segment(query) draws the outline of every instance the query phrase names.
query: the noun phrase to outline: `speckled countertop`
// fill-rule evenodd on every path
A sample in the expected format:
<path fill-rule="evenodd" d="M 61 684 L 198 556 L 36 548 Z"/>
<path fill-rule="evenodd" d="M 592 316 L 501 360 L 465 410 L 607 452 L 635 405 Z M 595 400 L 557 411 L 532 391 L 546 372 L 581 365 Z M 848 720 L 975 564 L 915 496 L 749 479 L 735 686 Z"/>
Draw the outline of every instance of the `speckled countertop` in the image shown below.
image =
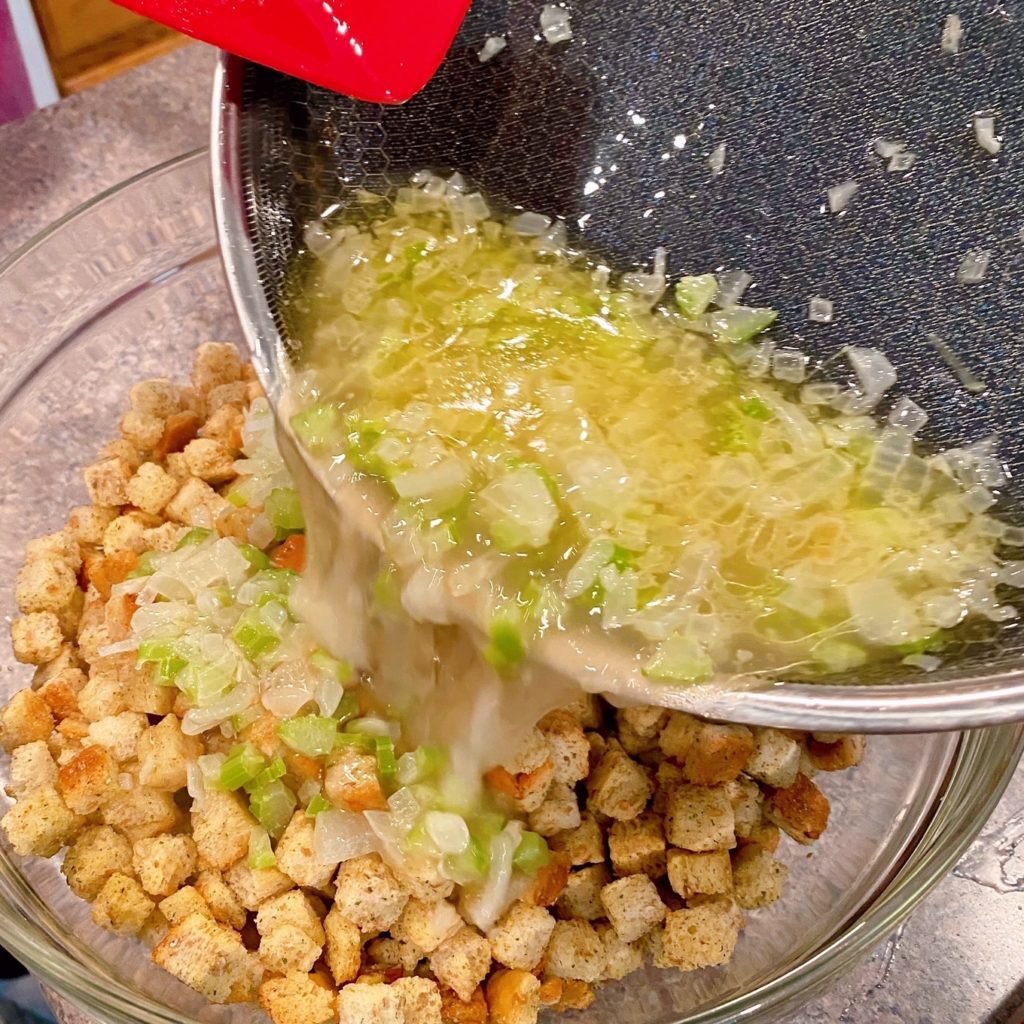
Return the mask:
<path fill-rule="evenodd" d="M 829 993 L 808 1005 L 792 1022 L 806 1024 L 1024 1024 L 1024 769 L 1020 769 L 986 830 L 958 866 L 903 927 Z M 14 124 L 0 127 L 0 260 L 39 231 L 87 199 L 137 173 L 206 142 L 213 50 L 194 44 Z M 93 1024 L 92 1020 L 54 999 L 67 1024 Z"/>

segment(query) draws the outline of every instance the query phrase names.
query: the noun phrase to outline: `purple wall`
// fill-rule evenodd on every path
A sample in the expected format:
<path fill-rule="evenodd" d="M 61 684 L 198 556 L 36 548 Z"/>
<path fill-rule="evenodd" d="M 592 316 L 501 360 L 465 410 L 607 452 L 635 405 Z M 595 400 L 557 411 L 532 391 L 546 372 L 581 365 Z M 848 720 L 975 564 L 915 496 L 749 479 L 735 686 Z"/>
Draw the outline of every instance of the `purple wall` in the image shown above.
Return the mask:
<path fill-rule="evenodd" d="M 21 54 L 6 0 L 0 0 L 0 123 L 17 119 L 32 111 L 36 107 L 24 61 Z"/>

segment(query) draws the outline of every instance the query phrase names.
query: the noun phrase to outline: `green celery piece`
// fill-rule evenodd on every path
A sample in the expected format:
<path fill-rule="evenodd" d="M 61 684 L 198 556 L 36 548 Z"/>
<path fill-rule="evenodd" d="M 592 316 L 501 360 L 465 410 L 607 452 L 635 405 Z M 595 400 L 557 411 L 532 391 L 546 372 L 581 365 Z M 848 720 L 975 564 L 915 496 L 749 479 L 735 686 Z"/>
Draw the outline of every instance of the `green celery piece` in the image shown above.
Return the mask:
<path fill-rule="evenodd" d="M 169 639 L 156 639 L 141 642 L 137 654 L 137 665 L 141 667 L 147 664 L 153 665 L 153 678 L 159 685 L 173 685 L 178 675 L 189 664 L 188 659 L 178 652 L 176 641 Z"/>
<path fill-rule="evenodd" d="M 358 700 L 353 693 L 348 692 L 343 695 L 338 707 L 335 712 L 334 717 L 337 721 L 339 725 L 343 725 L 351 720 L 360 716 L 361 712 Z"/>
<path fill-rule="evenodd" d="M 135 568 L 126 575 L 125 579 L 133 579 L 154 574 L 155 568 L 153 561 L 158 552 L 152 551 L 146 551 L 141 554 L 138 562 Z"/>
<path fill-rule="evenodd" d="M 746 397 L 740 400 L 739 407 L 742 414 L 753 419 L 761 421 L 769 421 L 774 419 L 774 414 L 770 408 L 763 400 L 756 396 Z"/>
<path fill-rule="evenodd" d="M 497 619 L 492 622 L 489 632 L 490 642 L 484 652 L 485 658 L 500 672 L 508 672 L 517 666 L 526 655 L 526 645 L 521 628 L 516 624 L 504 619 Z"/>
<path fill-rule="evenodd" d="M 317 794 L 308 804 L 306 810 L 307 817 L 314 818 L 324 811 L 332 809 L 333 805 L 328 799 L 321 794 Z"/>
<path fill-rule="evenodd" d="M 680 310 L 687 319 L 694 319 L 704 313 L 709 305 L 718 293 L 718 283 L 714 273 L 694 276 L 683 277 L 675 286 L 675 299 Z"/>
<path fill-rule="evenodd" d="M 444 772 L 448 764 L 448 757 L 447 752 L 444 748 L 424 745 L 415 749 L 415 757 L 420 779 L 425 780 L 436 779 Z"/>
<path fill-rule="evenodd" d="M 230 504 L 237 508 L 242 508 L 247 506 L 248 502 L 245 496 L 237 489 L 232 489 L 227 493 L 226 497 Z"/>
<path fill-rule="evenodd" d="M 318 403 L 296 414 L 291 420 L 291 425 L 296 435 L 307 449 L 315 454 L 338 451 L 342 442 L 341 421 L 337 410 L 331 403 Z"/>
<path fill-rule="evenodd" d="M 254 660 L 275 650 L 280 645 L 280 637 L 277 632 L 265 623 L 259 613 L 259 607 L 252 607 L 245 610 L 239 618 L 232 633 L 234 639 L 248 659 Z"/>
<path fill-rule="evenodd" d="M 490 867 L 490 843 L 472 835 L 467 849 L 458 854 L 445 855 L 443 862 L 446 876 L 461 885 L 471 884 L 485 877 Z"/>
<path fill-rule="evenodd" d="M 318 648 L 310 656 L 310 662 L 317 669 L 325 674 L 334 678 L 343 685 L 351 681 L 353 677 L 352 666 L 346 661 L 337 659 L 322 649 Z"/>
<path fill-rule="evenodd" d="M 273 525 L 280 530 L 293 531 L 300 531 L 305 529 L 305 522 L 303 512 L 297 491 L 293 488 L 275 488 L 270 492 L 264 504 L 264 513 Z"/>
<path fill-rule="evenodd" d="M 247 543 L 242 543 L 238 545 L 239 551 L 254 568 L 258 570 L 264 570 L 272 568 L 272 563 L 268 555 L 259 548 L 254 545 Z"/>
<path fill-rule="evenodd" d="M 244 744 L 234 750 L 222 767 L 219 778 L 219 788 L 228 791 L 235 791 L 253 781 L 266 767 L 266 759 L 250 744 Z"/>
<path fill-rule="evenodd" d="M 934 632 L 923 637 L 896 646 L 896 651 L 902 655 L 907 656 L 925 653 L 934 653 L 943 649 L 949 643 L 950 637 L 949 630 L 939 629 Z"/>
<path fill-rule="evenodd" d="M 356 733 L 346 733 L 344 732 L 337 735 L 335 743 L 337 747 L 355 747 L 368 752 L 375 752 L 376 748 L 375 737 L 364 734 Z"/>
<path fill-rule="evenodd" d="M 710 658 L 697 642 L 685 636 L 673 635 L 660 644 L 654 656 L 643 670 L 643 675 L 656 682 L 683 684 L 694 684 L 706 681 L 713 675 L 714 667 Z"/>
<path fill-rule="evenodd" d="M 323 757 L 334 750 L 338 733 L 338 720 L 332 717 L 311 714 L 285 720 L 278 727 L 278 735 L 290 748 L 308 757 Z"/>
<path fill-rule="evenodd" d="M 289 823 L 298 803 L 295 793 L 278 778 L 254 790 L 250 796 L 250 809 L 256 819 L 268 832 L 272 838 L 279 838 Z"/>
<path fill-rule="evenodd" d="M 375 745 L 378 773 L 384 781 L 393 781 L 397 775 L 397 762 L 394 743 L 390 737 L 376 737 Z"/>
<path fill-rule="evenodd" d="M 176 546 L 176 550 L 180 550 L 186 547 L 201 544 L 213 536 L 213 531 L 209 529 L 200 527 L 192 527 L 181 539 Z"/>
<path fill-rule="evenodd" d="M 283 777 L 288 772 L 284 762 L 280 757 L 277 758 L 266 767 L 250 782 L 244 786 L 245 790 L 250 794 L 269 784 Z"/>
<path fill-rule="evenodd" d="M 825 639 L 816 644 L 813 649 L 814 667 L 824 673 L 844 672 L 861 666 L 867 661 L 868 653 L 862 646 L 840 639 Z"/>
<path fill-rule="evenodd" d="M 544 838 L 535 832 L 524 831 L 519 844 L 514 854 L 513 861 L 514 868 L 526 874 L 532 875 L 549 863 L 551 859 L 550 849 Z"/>
<path fill-rule="evenodd" d="M 250 836 L 248 866 L 255 870 L 262 870 L 275 867 L 277 862 L 276 857 L 271 846 L 270 837 L 266 831 L 256 829 L 255 826 Z"/>

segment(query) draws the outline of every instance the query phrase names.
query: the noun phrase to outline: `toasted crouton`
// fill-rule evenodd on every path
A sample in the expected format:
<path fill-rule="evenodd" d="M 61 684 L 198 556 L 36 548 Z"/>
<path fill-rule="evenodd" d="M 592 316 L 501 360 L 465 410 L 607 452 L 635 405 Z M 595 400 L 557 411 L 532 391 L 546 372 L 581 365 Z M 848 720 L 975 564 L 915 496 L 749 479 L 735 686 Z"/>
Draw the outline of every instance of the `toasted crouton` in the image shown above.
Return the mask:
<path fill-rule="evenodd" d="M 603 705 L 601 699 L 595 694 L 583 692 L 571 703 L 563 706 L 562 710 L 572 715 L 585 730 L 595 730 L 600 728 L 603 720 Z"/>
<path fill-rule="evenodd" d="M 144 892 L 137 880 L 129 876 L 116 873 L 108 878 L 99 892 L 92 906 L 92 920 L 99 926 L 120 934 L 134 935 L 139 934 L 156 905 Z"/>
<path fill-rule="evenodd" d="M 127 497 L 132 504 L 149 514 L 159 514 L 178 491 L 179 483 L 160 466 L 153 462 L 146 462 L 139 467 L 127 484 Z M 161 423 L 161 436 L 164 427 Z"/>
<path fill-rule="evenodd" d="M 131 408 L 138 412 L 164 418 L 181 409 L 181 388 L 169 380 L 162 378 L 140 381 L 130 389 L 129 398 Z"/>
<path fill-rule="evenodd" d="M 131 443 L 134 449 L 140 453 L 152 451 L 158 445 L 163 434 L 164 426 L 164 419 L 151 414 L 131 409 L 122 416 L 119 426 L 123 439 Z"/>
<path fill-rule="evenodd" d="M 399 993 L 401 1000 L 404 1020 L 405 1024 L 442 1024 L 441 997 L 437 983 L 431 979 L 418 977 L 399 978 L 390 986 Z"/>
<path fill-rule="evenodd" d="M 500 921 L 487 933 L 493 959 L 508 968 L 530 971 L 535 970 L 539 965 L 555 925 L 555 920 L 547 909 L 519 902 L 513 905 Z"/>
<path fill-rule="evenodd" d="M 457 909 L 446 900 L 432 901 L 411 898 L 406 905 L 400 917 L 391 928 L 391 934 L 397 939 L 410 941 L 426 953 L 431 953 L 443 942 L 454 934 L 464 923 Z"/>
<path fill-rule="evenodd" d="M 119 793 L 110 799 L 101 809 L 101 816 L 104 823 L 116 828 L 127 836 L 132 842 L 175 830 L 181 819 L 181 814 L 170 794 L 155 791 L 143 786 L 137 786 L 129 790 Z"/>
<path fill-rule="evenodd" d="M 569 858 L 564 854 L 555 852 L 548 864 L 538 870 L 530 887 L 522 897 L 524 901 L 534 906 L 549 907 L 555 903 L 567 884 L 570 871 Z"/>
<path fill-rule="evenodd" d="M 602 863 L 582 868 L 571 873 L 568 878 L 566 886 L 557 901 L 556 908 L 559 916 L 563 918 L 576 918 L 586 920 L 596 920 L 605 917 L 605 910 L 601 900 L 601 892 L 610 880 L 610 873 L 606 865 Z"/>
<path fill-rule="evenodd" d="M 770 905 L 780 899 L 788 874 L 788 867 L 772 856 L 771 852 L 757 845 L 748 845 L 740 848 L 734 855 L 732 864 L 734 896 L 738 905 L 745 909 L 754 909 Z"/>
<path fill-rule="evenodd" d="M 219 515 L 230 508 L 230 504 L 206 483 L 193 476 L 184 481 L 175 495 L 166 505 L 163 513 L 171 520 L 189 526 L 202 526 L 210 528 L 215 524 Z"/>
<path fill-rule="evenodd" d="M 565 782 L 555 781 L 550 787 L 542 804 L 529 815 L 529 828 L 543 836 L 549 836 L 578 826 L 581 820 L 581 815 L 576 793 Z"/>
<path fill-rule="evenodd" d="M 159 722 L 144 731 L 138 740 L 137 755 L 139 766 L 139 779 L 142 784 L 156 790 L 176 792 L 187 786 L 187 768 L 202 752 L 202 745 L 197 737 L 182 734 L 180 720 L 175 715 L 169 714 Z"/>
<path fill-rule="evenodd" d="M 754 748 L 745 766 L 746 773 L 761 782 L 774 787 L 785 788 L 794 784 L 800 766 L 801 745 L 785 733 L 779 730 L 770 728 L 758 728 L 753 731 Z"/>
<path fill-rule="evenodd" d="M 111 658 L 103 658 L 95 661 L 90 671 L 88 679 L 77 695 L 77 702 L 82 716 L 90 722 L 97 722 L 105 718 L 114 717 L 125 710 L 123 681 L 116 660 Z"/>
<path fill-rule="evenodd" d="M 248 854 L 248 845 L 252 827 L 256 822 L 248 809 L 234 793 L 210 791 L 199 807 L 193 807 L 191 812 L 193 836 L 200 856 L 205 864 L 223 872 Z"/>
<path fill-rule="evenodd" d="M 185 448 L 183 453 L 189 470 L 192 475 L 214 486 L 219 486 L 232 480 L 237 476 L 234 451 L 215 439 L 203 437 L 194 439 Z"/>
<path fill-rule="evenodd" d="M 555 977 L 591 982 L 599 981 L 605 969 L 605 947 L 599 935 L 589 922 L 580 920 L 556 921 L 545 955 L 546 970 Z"/>
<path fill-rule="evenodd" d="M 745 776 L 740 777 L 725 784 L 725 788 L 733 808 L 735 832 L 738 838 L 742 840 L 749 838 L 762 822 L 762 817 L 764 796 L 759 786 L 753 781 Z"/>
<path fill-rule="evenodd" d="M 689 748 L 681 763 L 686 781 L 703 785 L 712 785 L 729 781 L 738 776 L 754 749 L 754 741 L 750 729 L 742 725 L 720 724 L 702 722 L 695 728 Z"/>
<path fill-rule="evenodd" d="M 672 711 L 662 728 L 659 737 L 659 744 L 665 756 L 673 759 L 679 763 L 683 763 L 692 745 L 697 732 L 702 724 L 699 719 L 683 712 Z"/>
<path fill-rule="evenodd" d="M 642 813 L 653 792 L 653 787 L 645 769 L 628 756 L 617 742 L 611 741 L 596 767 L 590 774 L 588 782 L 590 808 L 617 820 L 631 820 Z"/>
<path fill-rule="evenodd" d="M 89 736 L 91 741 L 107 749 L 116 761 L 123 762 L 136 758 L 139 739 L 149 726 L 146 715 L 138 712 L 125 711 L 116 715 L 108 716 L 92 723 L 89 728 Z"/>
<path fill-rule="evenodd" d="M 591 814 L 584 812 L 577 827 L 556 833 L 547 840 L 551 849 L 565 853 L 573 866 L 581 866 L 594 863 L 602 863 L 605 859 L 605 845 L 604 836 L 599 824 Z"/>
<path fill-rule="evenodd" d="M 104 532 L 103 547 L 107 556 L 128 552 L 140 555 L 146 548 L 144 531 L 155 524 L 141 513 L 127 513 L 117 517 L 109 524 Z"/>
<path fill-rule="evenodd" d="M 809 739 L 807 748 L 812 764 L 820 771 L 838 771 L 857 766 L 862 762 L 866 747 L 866 737 L 860 734 L 842 735 L 832 742 L 825 743 L 813 738 Z"/>
<path fill-rule="evenodd" d="M 648 812 L 630 821 L 618 821 L 613 823 L 608 835 L 609 856 L 615 873 L 620 876 L 642 873 L 656 879 L 665 874 L 666 846 L 662 818 L 654 813 Z"/>
<path fill-rule="evenodd" d="M 672 845 L 695 852 L 732 848 L 736 845 L 734 812 L 727 791 L 721 787 L 707 787 L 684 784 L 677 787 L 669 797 L 665 821 L 665 835 Z"/>
<path fill-rule="evenodd" d="M 133 866 L 144 890 L 151 895 L 162 897 L 169 895 L 180 887 L 193 875 L 196 865 L 196 848 L 192 838 L 182 835 L 160 835 L 135 841 L 133 848 Z"/>
<path fill-rule="evenodd" d="M 344 917 L 337 907 L 332 907 L 323 922 L 326 944 L 326 961 L 336 984 L 340 986 L 354 980 L 361 970 L 362 936 L 358 927 Z"/>
<path fill-rule="evenodd" d="M 283 924 L 261 938 L 258 953 L 261 963 L 267 971 L 277 974 L 287 974 L 294 971 L 308 973 L 320 957 L 323 947 L 318 944 L 302 929 L 289 924 Z"/>
<path fill-rule="evenodd" d="M 224 873 L 223 878 L 240 905 L 248 910 L 255 911 L 267 900 L 286 892 L 294 887 L 293 880 L 275 868 L 255 869 L 249 867 L 245 858 L 239 860 Z"/>
<path fill-rule="evenodd" d="M 79 667 L 69 666 L 48 677 L 36 691 L 46 704 L 53 717 L 58 723 L 66 718 L 81 715 L 78 696 L 87 682 L 87 676 Z"/>
<path fill-rule="evenodd" d="M 172 927 L 153 953 L 153 960 L 171 974 L 214 1003 L 245 1002 L 255 1000 L 262 973 L 257 957 L 247 950 L 238 933 L 201 914 L 192 914 Z"/>
<path fill-rule="evenodd" d="M 101 543 L 103 532 L 108 524 L 119 513 L 116 507 L 90 505 L 74 507 L 69 514 L 67 531 L 78 544 L 96 546 Z"/>
<path fill-rule="evenodd" d="M 94 899 L 108 879 L 114 874 L 131 875 L 133 871 L 131 843 L 110 826 L 95 826 L 84 830 L 70 846 L 64 857 L 61 869 L 65 876 L 69 886 L 76 895 L 90 901 Z"/>
<path fill-rule="evenodd" d="M 96 811 L 118 788 L 118 765 L 103 746 L 91 745 L 86 747 L 59 770 L 58 787 L 67 806 L 76 814 L 87 815 Z"/>
<path fill-rule="evenodd" d="M 517 772 L 513 773 L 503 766 L 496 766 L 486 773 L 485 778 L 489 786 L 497 792 L 511 799 L 519 813 L 529 813 L 536 810 L 542 804 L 554 777 L 554 763 L 549 757 L 537 767 L 529 771 Z"/>
<path fill-rule="evenodd" d="M 241 930 L 247 921 L 246 908 L 241 904 L 229 885 L 217 871 L 205 870 L 200 872 L 194 884 L 197 891 L 207 905 L 216 920 L 237 930 Z"/>
<path fill-rule="evenodd" d="M 158 902 L 158 908 L 171 927 L 192 914 L 200 914 L 213 919 L 213 915 L 207 903 L 193 886 L 185 886 Z"/>
<path fill-rule="evenodd" d="M 390 979 L 398 974 L 412 975 L 416 971 L 420 963 L 426 957 L 424 951 L 410 941 L 397 939 L 390 936 L 380 936 L 366 943 L 362 967 L 362 977 L 369 972 L 381 972 Z"/>
<path fill-rule="evenodd" d="M 595 927 L 605 947 L 605 965 L 603 975 L 603 980 L 618 980 L 643 967 L 643 954 L 640 942 L 628 943 L 623 941 L 612 926 L 608 924 L 599 924 Z"/>
<path fill-rule="evenodd" d="M 635 941 L 664 919 L 666 909 L 653 882 L 644 874 L 634 874 L 616 880 L 604 886 L 600 893 L 600 900 L 614 929 L 623 942 L 630 943 Z"/>
<path fill-rule="evenodd" d="M 241 381 L 237 381 L 219 385 L 210 390 L 206 396 L 206 405 L 211 416 L 221 408 L 229 405 L 233 406 L 242 405 L 248 401 L 249 391 L 248 385 Z"/>
<path fill-rule="evenodd" d="M 208 342 L 200 345 L 196 353 L 192 373 L 192 383 L 195 389 L 204 394 L 218 386 L 240 380 L 242 369 L 240 354 L 237 348 L 231 343 Z"/>
<path fill-rule="evenodd" d="M 297 885 L 308 888 L 321 889 L 328 885 L 337 867 L 336 863 L 323 863 L 314 855 L 313 840 L 315 822 L 301 809 L 294 814 L 276 848 L 277 868 L 294 880 Z"/>
<path fill-rule="evenodd" d="M 0 821 L 0 826 L 6 834 L 15 852 L 22 856 L 50 857 L 59 852 L 62 847 L 68 844 L 84 824 L 83 819 L 70 810 L 55 787 L 43 786 L 17 802 Z"/>
<path fill-rule="evenodd" d="M 297 888 L 263 902 L 256 916 L 256 926 L 260 936 L 265 936 L 286 925 L 295 927 L 306 934 L 321 947 L 325 940 L 324 930 L 317 907 L 309 896 Z"/>
<path fill-rule="evenodd" d="M 55 613 L 49 611 L 33 612 L 15 619 L 11 623 L 12 643 L 15 659 L 23 663 L 41 665 L 55 658 L 60 651 L 64 641 L 60 621 Z"/>
<path fill-rule="evenodd" d="M 134 470 L 133 463 L 121 456 L 115 455 L 87 467 L 84 471 L 85 482 L 92 504 L 98 506 L 120 506 L 128 503 L 127 486 Z"/>
<path fill-rule="evenodd" d="M 618 709 L 617 718 L 620 729 L 624 724 L 639 738 L 657 741 L 659 735 L 669 718 L 669 711 L 661 707 L 649 705 L 641 705 Z"/>
<path fill-rule="evenodd" d="M 668 913 L 663 934 L 661 952 L 665 962 L 682 970 L 691 970 L 726 964 L 733 954 L 742 924 L 742 916 L 731 899 L 721 897 L 702 902 L 696 905 Z"/>
<path fill-rule="evenodd" d="M 490 1011 L 492 1024 L 536 1024 L 540 1007 L 540 980 L 532 974 L 524 970 L 499 970 L 488 979 L 486 990 L 487 1000 Z"/>
<path fill-rule="evenodd" d="M 491 965 L 490 945 L 485 939 L 470 927 L 464 926 L 435 949 L 429 958 L 430 967 L 436 977 L 464 1000 L 469 1000 L 474 991 L 487 975 Z"/>
<path fill-rule="evenodd" d="M 398 919 L 404 909 L 409 897 L 402 889 L 394 875 L 378 854 L 374 853 L 352 859 L 342 864 L 337 877 L 336 885 L 335 904 L 345 918 L 358 926 L 364 935 L 373 935 L 389 929 Z"/>
<path fill-rule="evenodd" d="M 53 787 L 57 785 L 58 777 L 58 769 L 46 743 L 42 739 L 16 747 L 12 752 L 8 783 L 6 787 L 7 793 L 16 799 L 20 799 L 45 786 Z"/>
<path fill-rule="evenodd" d="M 454 992 L 445 986 L 441 986 L 440 991 L 442 1003 L 442 1019 L 445 1024 L 488 1024 L 490 1018 L 483 988 L 478 986 L 469 1000 L 463 1000 Z"/>
<path fill-rule="evenodd" d="M 681 850 L 671 850 L 668 855 L 668 878 L 673 891 L 685 899 L 698 895 L 718 895 L 730 892 L 733 885 L 732 868 L 728 851 L 720 850 L 698 853 Z"/>
<path fill-rule="evenodd" d="M 571 787 L 586 777 L 589 771 L 589 758 L 590 748 L 584 731 L 578 720 L 571 713 L 562 710 L 549 713 L 538 723 L 538 728 L 544 737 L 553 765 L 555 782 Z"/>
<path fill-rule="evenodd" d="M 339 990 L 337 998 L 337 1007 L 339 1024 L 406 1024 L 406 1020 L 402 992 L 393 985 L 377 984 L 350 984 Z M 275 1022 L 275 1024 L 290 1024 L 290 1022 Z"/>
<path fill-rule="evenodd" d="M 60 612 L 70 603 L 73 595 L 78 592 L 78 581 L 75 571 L 61 560 L 40 558 L 27 561 L 17 575 L 15 586 L 15 598 L 20 610 L 26 613 L 47 611 Z"/>
<path fill-rule="evenodd" d="M 826 829 L 830 811 L 829 801 L 813 782 L 801 773 L 792 786 L 782 789 L 769 789 L 765 804 L 765 816 L 797 842 L 806 845 L 817 839 Z"/>

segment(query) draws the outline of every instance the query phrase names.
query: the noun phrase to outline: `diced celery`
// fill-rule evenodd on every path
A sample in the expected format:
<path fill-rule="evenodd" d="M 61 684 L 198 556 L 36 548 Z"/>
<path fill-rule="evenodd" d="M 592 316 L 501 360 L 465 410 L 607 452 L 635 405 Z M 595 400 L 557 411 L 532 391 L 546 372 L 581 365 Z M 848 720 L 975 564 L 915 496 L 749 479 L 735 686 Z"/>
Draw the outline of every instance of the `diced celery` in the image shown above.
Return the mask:
<path fill-rule="evenodd" d="M 614 565 L 620 573 L 635 567 L 635 563 L 636 553 L 616 543 L 613 548 L 610 564 Z"/>
<path fill-rule="evenodd" d="M 373 599 L 376 606 L 382 609 L 395 609 L 400 607 L 401 593 L 396 571 L 394 567 L 390 566 L 379 573 L 373 582 Z"/>
<path fill-rule="evenodd" d="M 305 522 L 303 512 L 297 491 L 292 488 L 275 488 L 268 495 L 264 504 L 264 513 L 273 525 L 280 530 L 297 531 L 305 529 Z"/>
<path fill-rule="evenodd" d="M 360 715 L 361 711 L 358 700 L 354 694 L 346 692 L 342 697 L 337 709 L 335 711 L 334 718 L 338 721 L 339 725 L 343 725 L 353 719 Z"/>
<path fill-rule="evenodd" d="M 266 829 L 254 826 L 250 834 L 248 862 L 248 866 L 255 870 L 261 870 L 271 868 L 276 866 L 277 861 L 271 845 L 270 835 Z"/>
<path fill-rule="evenodd" d="M 423 821 L 421 820 L 409 830 L 403 841 L 403 846 L 408 853 L 436 852 L 430 839 Z"/>
<path fill-rule="evenodd" d="M 775 309 L 741 306 L 735 306 L 711 315 L 708 321 L 716 341 L 737 344 L 749 341 L 772 325 L 779 315 Z"/>
<path fill-rule="evenodd" d="M 347 661 L 337 659 L 319 647 L 310 656 L 310 662 L 318 670 L 334 678 L 343 685 L 351 681 L 353 677 L 353 671 L 351 666 Z"/>
<path fill-rule="evenodd" d="M 424 745 L 417 748 L 414 753 L 418 772 L 418 777 L 420 781 L 435 779 L 444 772 L 448 764 L 448 757 L 447 752 L 444 748 Z"/>
<path fill-rule="evenodd" d="M 252 745 L 247 743 L 235 749 L 221 768 L 218 788 L 229 791 L 234 791 L 241 788 L 255 779 L 266 766 L 266 760 Z"/>
<path fill-rule="evenodd" d="M 239 551 L 253 567 L 259 570 L 271 569 L 272 563 L 268 555 L 256 546 L 248 543 L 242 543 L 237 546 Z"/>
<path fill-rule="evenodd" d="M 485 877 L 490 867 L 489 841 L 485 841 L 478 837 L 471 835 L 469 846 L 459 854 L 449 854 L 444 857 L 443 862 L 446 876 L 461 885 L 471 884 Z"/>
<path fill-rule="evenodd" d="M 153 551 L 146 551 L 141 554 L 138 562 L 135 568 L 126 575 L 125 579 L 133 579 L 151 575 L 156 570 L 152 560 L 160 553 Z"/>
<path fill-rule="evenodd" d="M 671 636 L 660 644 L 654 656 L 643 670 L 643 674 L 656 682 L 694 684 L 706 681 L 713 675 L 714 667 L 710 658 L 698 642 L 689 637 L 677 634 Z"/>
<path fill-rule="evenodd" d="M 515 869 L 527 874 L 532 875 L 549 863 L 551 859 L 550 850 L 544 838 L 535 832 L 524 831 L 513 858 L 513 865 Z"/>
<path fill-rule="evenodd" d="M 675 289 L 675 297 L 677 305 L 685 317 L 693 319 L 703 314 L 718 292 L 719 288 L 718 282 L 714 274 L 701 275 L 684 277 L 677 282 Z"/>
<path fill-rule="evenodd" d="M 278 631 L 265 620 L 260 607 L 252 607 L 245 610 L 239 618 L 233 631 L 233 638 L 248 659 L 254 660 L 273 651 L 279 646 L 281 639 Z"/>
<path fill-rule="evenodd" d="M 470 825 L 472 834 L 488 841 L 501 832 L 507 824 L 507 819 L 499 813 L 491 811 L 481 811 L 473 816 Z"/>
<path fill-rule="evenodd" d="M 813 653 L 816 668 L 825 673 L 842 672 L 861 666 L 867 661 L 868 653 L 862 646 L 837 638 L 822 640 L 814 646 Z"/>
<path fill-rule="evenodd" d="M 949 635 L 947 630 L 940 629 L 923 637 L 896 646 L 895 650 L 899 653 L 906 656 L 927 653 L 933 653 L 941 650 L 949 643 Z"/>
<path fill-rule="evenodd" d="M 242 508 L 248 506 L 248 501 L 240 489 L 232 489 L 225 495 L 230 504 L 237 508 Z"/>
<path fill-rule="evenodd" d="M 756 396 L 751 396 L 740 401 L 739 406 L 740 410 L 744 415 L 756 420 L 765 421 L 769 421 L 774 418 L 774 414 L 768 405 L 760 398 Z"/>
<path fill-rule="evenodd" d="M 381 458 L 373 451 L 383 436 L 387 425 L 382 422 L 362 421 L 350 418 L 346 425 L 346 457 L 355 469 L 369 474 L 387 477 L 388 469 Z"/>
<path fill-rule="evenodd" d="M 551 478 L 542 476 L 534 466 L 523 466 L 490 483 L 477 494 L 476 504 L 496 544 L 501 550 L 511 552 L 542 547 L 547 543 L 559 517 L 558 507 L 549 489 Z"/>
<path fill-rule="evenodd" d="M 139 667 L 149 664 L 153 666 L 154 681 L 162 685 L 173 685 L 180 672 L 188 665 L 188 660 L 179 650 L 174 640 L 166 639 L 155 639 L 141 642 L 137 654 L 137 663 Z"/>
<path fill-rule="evenodd" d="M 328 799 L 321 794 L 317 794 L 308 804 L 306 810 L 306 815 L 311 818 L 315 818 L 316 816 L 324 811 L 332 809 L 333 805 Z"/>
<path fill-rule="evenodd" d="M 334 749 L 338 732 L 338 721 L 332 717 L 311 714 L 285 720 L 278 727 L 278 734 L 285 743 L 294 750 L 309 757 L 324 757 Z"/>
<path fill-rule="evenodd" d="M 186 547 L 201 544 L 213 536 L 213 530 L 200 527 L 192 527 L 181 539 L 176 546 L 176 550 L 180 550 Z"/>
<path fill-rule="evenodd" d="M 329 446 L 335 450 L 341 443 L 341 425 L 337 409 L 329 403 L 318 403 L 294 415 L 290 422 L 296 435 L 308 450 L 317 455 Z"/>
<path fill-rule="evenodd" d="M 250 799 L 250 809 L 256 819 L 268 832 L 272 838 L 277 838 L 283 833 L 295 810 L 298 802 L 294 792 L 279 779 L 267 783 L 252 792 Z"/>
<path fill-rule="evenodd" d="M 281 778 L 286 774 L 287 770 L 285 763 L 281 758 L 277 758 L 265 768 L 249 783 L 245 785 L 245 791 L 251 793 L 272 782 Z"/>
<path fill-rule="evenodd" d="M 375 752 L 376 748 L 375 737 L 357 733 L 343 733 L 338 734 L 335 741 L 336 747 L 354 747 L 362 749 L 368 752 Z"/>
<path fill-rule="evenodd" d="M 484 652 L 485 658 L 497 669 L 502 672 L 510 671 L 522 661 L 526 653 L 526 645 L 520 626 L 506 619 L 496 619 L 491 624 L 489 632 L 490 642 Z"/>
<path fill-rule="evenodd" d="M 397 761 L 395 753 L 394 741 L 389 737 L 376 737 L 375 748 L 378 772 L 381 778 L 386 781 L 392 781 L 397 775 Z"/>

